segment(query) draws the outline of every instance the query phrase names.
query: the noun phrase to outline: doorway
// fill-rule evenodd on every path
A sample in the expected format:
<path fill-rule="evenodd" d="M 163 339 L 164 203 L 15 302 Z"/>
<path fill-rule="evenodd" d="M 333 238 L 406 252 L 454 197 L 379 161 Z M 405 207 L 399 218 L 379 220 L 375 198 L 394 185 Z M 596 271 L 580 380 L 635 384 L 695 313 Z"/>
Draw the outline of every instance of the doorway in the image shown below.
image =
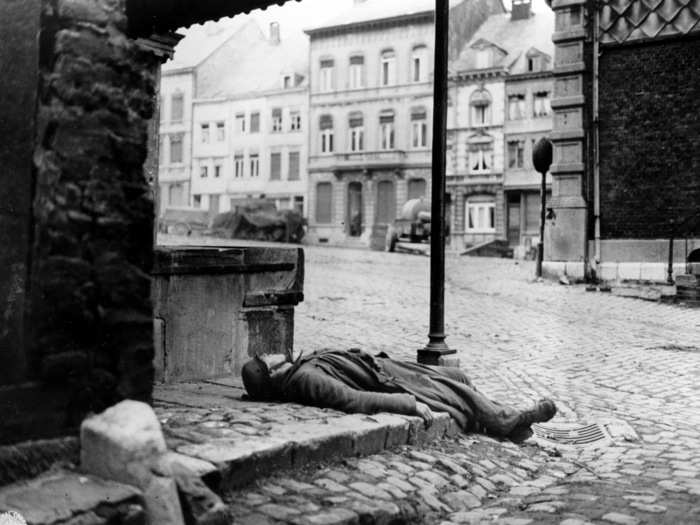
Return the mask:
<path fill-rule="evenodd" d="M 350 182 L 348 185 L 348 209 L 347 213 L 348 235 L 351 237 L 359 237 L 362 235 L 364 222 L 363 217 L 363 209 L 362 186 L 362 182 Z"/>

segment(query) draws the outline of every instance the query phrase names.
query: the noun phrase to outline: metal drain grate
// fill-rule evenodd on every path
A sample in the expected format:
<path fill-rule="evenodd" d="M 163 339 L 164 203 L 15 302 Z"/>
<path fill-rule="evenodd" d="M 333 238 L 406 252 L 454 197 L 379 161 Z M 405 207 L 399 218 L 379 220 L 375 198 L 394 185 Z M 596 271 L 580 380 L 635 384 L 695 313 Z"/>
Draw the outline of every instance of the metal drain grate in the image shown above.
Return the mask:
<path fill-rule="evenodd" d="M 595 423 L 587 425 L 545 424 L 532 424 L 532 430 L 535 438 L 561 445 L 576 446 L 586 446 L 611 439 L 610 437 L 599 424 Z"/>
<path fill-rule="evenodd" d="M 559 423 L 532 424 L 531 428 L 533 433 L 532 438 L 542 446 L 570 448 L 576 448 L 599 447 L 612 445 L 615 440 L 634 441 L 639 439 L 636 433 L 629 424 L 621 420 L 615 419 L 608 419 L 589 424 Z"/>

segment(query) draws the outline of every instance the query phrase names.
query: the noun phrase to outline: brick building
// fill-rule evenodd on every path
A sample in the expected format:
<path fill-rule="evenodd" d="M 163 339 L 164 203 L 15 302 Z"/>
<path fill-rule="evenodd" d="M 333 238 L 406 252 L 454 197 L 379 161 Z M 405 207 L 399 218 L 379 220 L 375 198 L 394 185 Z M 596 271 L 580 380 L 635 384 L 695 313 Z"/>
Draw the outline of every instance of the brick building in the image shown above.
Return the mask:
<path fill-rule="evenodd" d="M 672 277 L 684 271 L 685 253 L 699 246 L 700 185 L 698 181 L 700 124 L 696 116 L 700 108 L 700 12 L 693 3 L 665 0 L 653 3 L 636 0 L 597 3 L 582 1 L 552 3 L 556 16 L 555 48 L 554 145 L 552 220 L 548 221 L 545 246 L 546 267 L 553 273 L 565 272 L 576 277 L 662 281 L 668 278 L 668 264 L 672 264 Z M 671 248 L 669 238 L 676 239 Z"/>
<path fill-rule="evenodd" d="M 434 43 L 434 2 L 430 0 L 358 0 L 348 11 L 320 26 L 307 31 L 310 37 L 309 238 L 311 242 L 367 246 L 374 230 L 376 238 L 383 240 L 383 227 L 393 222 L 405 202 L 410 198 L 423 197 L 429 199 L 431 189 L 430 152 L 432 127 L 432 67 Z M 452 7 L 453 27 L 451 48 L 458 49 L 489 14 L 503 9 L 500 2 L 488 0 L 467 0 Z"/>
<path fill-rule="evenodd" d="M 520 256 L 537 241 L 539 222 L 539 176 L 531 165 L 532 144 L 551 130 L 550 100 L 552 85 L 551 73 L 553 49 L 551 38 L 554 26 L 554 15 L 546 5 L 539 5 L 533 10 L 529 0 L 514 3 L 511 13 L 494 14 L 484 22 L 451 65 L 451 97 L 448 115 L 448 147 L 447 182 L 452 204 L 451 221 L 452 226 L 451 243 L 453 248 L 460 249 L 496 239 L 506 239 Z"/>

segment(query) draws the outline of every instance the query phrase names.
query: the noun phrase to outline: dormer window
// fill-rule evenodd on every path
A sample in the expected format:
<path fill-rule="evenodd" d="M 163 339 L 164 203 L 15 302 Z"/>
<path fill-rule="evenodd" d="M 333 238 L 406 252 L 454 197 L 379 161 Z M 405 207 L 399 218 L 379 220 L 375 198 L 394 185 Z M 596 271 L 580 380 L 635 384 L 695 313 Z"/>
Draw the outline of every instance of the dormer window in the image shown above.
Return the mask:
<path fill-rule="evenodd" d="M 293 87 L 293 80 L 291 75 L 284 75 L 283 78 L 283 88 L 285 89 L 289 89 Z"/>
<path fill-rule="evenodd" d="M 492 53 L 490 49 L 486 48 L 481 48 L 476 51 L 476 64 L 475 62 L 476 69 L 485 69 L 491 67 L 491 61 Z"/>

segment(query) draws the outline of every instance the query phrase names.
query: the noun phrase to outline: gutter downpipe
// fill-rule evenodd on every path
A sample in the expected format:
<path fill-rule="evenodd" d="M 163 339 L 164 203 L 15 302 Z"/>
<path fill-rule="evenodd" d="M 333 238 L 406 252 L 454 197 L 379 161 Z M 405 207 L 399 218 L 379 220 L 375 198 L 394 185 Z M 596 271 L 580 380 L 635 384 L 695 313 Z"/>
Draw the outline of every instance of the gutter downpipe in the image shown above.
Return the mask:
<path fill-rule="evenodd" d="M 595 9 L 593 35 L 593 141 L 593 166 L 594 218 L 594 236 L 595 241 L 594 256 L 594 273 L 596 282 L 600 281 L 601 247 L 600 208 L 600 174 L 599 165 L 600 161 L 599 150 L 599 37 L 598 33 L 599 23 L 599 13 L 597 2 L 593 2 Z"/>

